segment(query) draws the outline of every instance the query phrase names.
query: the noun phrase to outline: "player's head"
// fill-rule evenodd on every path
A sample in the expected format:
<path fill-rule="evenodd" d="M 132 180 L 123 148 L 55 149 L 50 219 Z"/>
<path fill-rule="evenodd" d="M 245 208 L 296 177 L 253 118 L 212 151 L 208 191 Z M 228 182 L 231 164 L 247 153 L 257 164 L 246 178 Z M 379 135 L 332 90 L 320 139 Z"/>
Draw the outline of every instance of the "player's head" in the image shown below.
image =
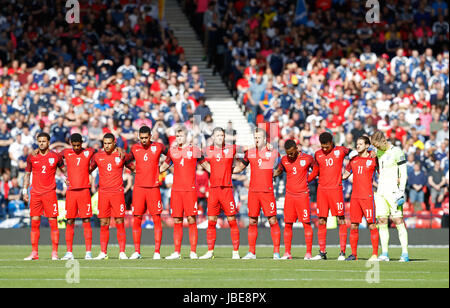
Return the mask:
<path fill-rule="evenodd" d="M 327 132 L 323 132 L 319 137 L 319 140 L 321 144 L 321 147 L 324 153 L 329 153 L 333 148 L 334 147 L 333 136 L 331 133 Z"/>
<path fill-rule="evenodd" d="M 383 132 L 378 130 L 374 132 L 374 133 L 371 137 L 371 143 L 378 149 L 382 151 L 386 151 L 388 147 L 388 142 Z"/>
<path fill-rule="evenodd" d="M 266 145 L 267 135 L 267 134 L 265 130 L 258 127 L 257 127 L 254 132 L 254 137 L 255 145 L 257 148 L 261 148 L 265 146 Z"/>
<path fill-rule="evenodd" d="M 371 144 L 370 139 L 366 136 L 361 136 L 357 139 L 356 144 L 356 149 L 358 153 L 358 154 L 362 154 L 366 152 Z"/>
<path fill-rule="evenodd" d="M 219 147 L 223 147 L 223 146 L 225 142 L 225 131 L 224 129 L 220 127 L 215 127 L 217 128 L 214 128 L 212 137 L 213 139 L 214 146 Z"/>
<path fill-rule="evenodd" d="M 151 136 L 151 129 L 147 126 L 142 126 L 139 130 L 139 139 L 141 143 L 144 147 L 148 146 L 150 144 Z"/>
<path fill-rule="evenodd" d="M 50 142 L 50 136 L 48 133 L 42 132 L 37 135 L 37 143 L 40 151 L 45 151 L 49 148 Z"/>
<path fill-rule="evenodd" d="M 175 133 L 177 145 L 180 146 L 180 147 L 186 144 L 187 140 L 187 131 L 185 127 L 184 126 L 180 126 L 176 129 Z"/>
<path fill-rule="evenodd" d="M 108 153 L 109 155 L 115 148 L 115 137 L 112 133 L 108 133 L 104 135 L 103 140 L 103 145 L 104 151 Z"/>
<path fill-rule="evenodd" d="M 70 142 L 72 146 L 72 149 L 76 152 L 80 152 L 82 149 L 82 144 L 83 142 L 82 135 L 78 133 L 75 133 L 70 136 Z"/>
<path fill-rule="evenodd" d="M 290 139 L 286 141 L 284 146 L 286 151 L 287 156 L 290 161 L 295 161 L 297 158 L 299 154 L 298 148 L 296 143 L 294 140 Z"/>

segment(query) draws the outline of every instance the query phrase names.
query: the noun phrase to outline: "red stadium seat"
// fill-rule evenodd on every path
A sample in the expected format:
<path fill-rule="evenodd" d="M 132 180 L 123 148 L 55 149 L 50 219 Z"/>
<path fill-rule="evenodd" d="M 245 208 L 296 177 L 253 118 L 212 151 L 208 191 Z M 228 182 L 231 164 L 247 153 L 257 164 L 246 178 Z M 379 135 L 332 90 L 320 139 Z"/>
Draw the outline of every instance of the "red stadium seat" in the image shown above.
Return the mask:
<path fill-rule="evenodd" d="M 440 229 L 442 225 L 442 219 L 437 217 L 433 217 L 432 220 L 432 228 L 435 229 Z"/>
<path fill-rule="evenodd" d="M 419 218 L 431 218 L 431 212 L 426 210 L 424 210 L 416 212 L 416 216 Z"/>
<path fill-rule="evenodd" d="M 439 217 L 439 218 L 443 216 L 444 214 L 444 210 L 441 208 L 436 208 L 432 210 L 432 216 L 435 217 Z"/>
<path fill-rule="evenodd" d="M 431 228 L 431 219 L 426 219 L 418 218 L 416 222 L 416 226 L 414 226 L 418 229 L 422 229 Z"/>

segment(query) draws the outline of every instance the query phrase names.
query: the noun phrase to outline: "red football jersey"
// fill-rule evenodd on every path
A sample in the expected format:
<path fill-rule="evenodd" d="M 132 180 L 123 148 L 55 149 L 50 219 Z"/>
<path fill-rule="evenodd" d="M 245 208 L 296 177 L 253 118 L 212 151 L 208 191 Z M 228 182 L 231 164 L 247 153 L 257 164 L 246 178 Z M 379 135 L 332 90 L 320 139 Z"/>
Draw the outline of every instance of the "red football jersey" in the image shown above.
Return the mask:
<path fill-rule="evenodd" d="M 377 158 L 355 156 L 349 163 L 346 168 L 347 171 L 353 173 L 353 184 L 351 198 L 372 198 L 374 194 L 373 193 L 373 179 L 374 173 L 378 168 L 378 162 Z"/>
<path fill-rule="evenodd" d="M 84 149 L 78 154 L 72 149 L 65 149 L 61 152 L 59 154 L 65 161 L 67 168 L 67 174 L 69 182 L 68 190 L 83 189 L 90 188 L 89 172 L 89 168 L 91 159 L 94 154 L 94 150 L 89 148 L 88 149 Z"/>
<path fill-rule="evenodd" d="M 210 182 L 210 187 L 232 187 L 232 174 L 234 158 L 237 152 L 237 147 L 234 145 L 227 145 L 223 148 L 218 148 L 214 146 L 209 146 L 205 151 L 205 160 L 209 162 L 211 167 Z"/>
<path fill-rule="evenodd" d="M 159 163 L 161 154 L 166 155 L 168 152 L 166 148 L 162 143 L 152 142 L 147 149 L 141 144 L 137 144 L 133 145 L 131 150 L 131 154 L 136 163 L 135 187 L 147 187 L 147 188 L 160 186 L 159 175 Z"/>
<path fill-rule="evenodd" d="M 63 166 L 63 162 L 61 158 L 55 151 L 50 151 L 44 155 L 38 154 L 34 156 L 29 154 L 27 160 L 26 172 L 31 172 L 32 177 L 31 182 L 31 192 L 37 194 L 44 194 L 48 192 L 56 190 L 56 185 L 55 176 L 57 168 Z"/>
<path fill-rule="evenodd" d="M 304 153 L 300 153 L 295 161 L 293 162 L 290 161 L 287 156 L 282 157 L 281 162 L 278 169 L 285 171 L 287 175 L 286 180 L 286 191 L 292 194 L 296 194 L 304 192 L 309 192 L 308 184 L 307 180 L 308 174 L 309 169 L 314 167 L 315 162 L 312 156 Z"/>
<path fill-rule="evenodd" d="M 172 162 L 174 166 L 174 173 L 172 191 L 196 191 L 196 175 L 197 163 L 201 163 L 205 160 L 199 148 L 192 146 L 187 146 L 182 148 L 176 147 L 172 147 L 168 152 L 166 163 L 170 164 Z"/>
<path fill-rule="evenodd" d="M 273 192 L 273 171 L 277 166 L 280 160 L 280 154 L 275 150 L 270 151 L 265 147 L 261 150 L 257 150 L 255 147 L 245 152 L 244 158 L 242 160 L 243 163 L 248 166 L 250 163 L 251 169 L 251 174 L 249 190 L 251 192 Z"/>
<path fill-rule="evenodd" d="M 340 146 L 336 146 L 327 154 L 325 154 L 322 149 L 316 151 L 315 156 L 316 165 L 311 174 L 308 178 L 308 181 L 312 180 L 318 173 L 319 177 L 318 183 L 320 188 L 325 189 L 334 189 L 342 187 L 342 171 L 344 159 L 346 155 L 350 152 L 350 149 Z"/>
<path fill-rule="evenodd" d="M 123 182 L 123 172 L 124 166 L 129 165 L 132 159 L 131 155 L 127 154 L 123 159 L 120 158 L 120 154 L 116 152 L 109 154 L 102 150 L 93 155 L 91 162 L 91 167 L 94 168 L 98 167 L 99 171 L 99 191 L 106 192 L 110 192 L 115 193 L 124 191 Z"/>

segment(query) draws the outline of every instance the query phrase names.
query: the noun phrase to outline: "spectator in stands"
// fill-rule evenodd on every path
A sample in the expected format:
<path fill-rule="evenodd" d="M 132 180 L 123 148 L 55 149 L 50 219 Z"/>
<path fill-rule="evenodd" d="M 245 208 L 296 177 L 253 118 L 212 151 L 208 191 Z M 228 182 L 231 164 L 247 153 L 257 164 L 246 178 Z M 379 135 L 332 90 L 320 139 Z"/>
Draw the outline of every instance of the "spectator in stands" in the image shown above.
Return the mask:
<path fill-rule="evenodd" d="M 422 170 L 420 162 L 414 162 L 414 168 L 408 175 L 408 185 L 410 186 L 409 195 L 409 202 L 413 204 L 416 212 L 422 210 L 422 203 L 425 201 L 424 196 L 424 188 L 427 184 L 427 178 L 426 174 Z"/>
<path fill-rule="evenodd" d="M 432 169 L 428 171 L 428 183 L 430 190 L 430 200 L 432 204 L 433 204 L 435 208 L 440 208 L 444 197 L 445 187 L 446 183 L 445 179 L 445 175 L 441 168 L 440 160 L 436 160 Z"/>

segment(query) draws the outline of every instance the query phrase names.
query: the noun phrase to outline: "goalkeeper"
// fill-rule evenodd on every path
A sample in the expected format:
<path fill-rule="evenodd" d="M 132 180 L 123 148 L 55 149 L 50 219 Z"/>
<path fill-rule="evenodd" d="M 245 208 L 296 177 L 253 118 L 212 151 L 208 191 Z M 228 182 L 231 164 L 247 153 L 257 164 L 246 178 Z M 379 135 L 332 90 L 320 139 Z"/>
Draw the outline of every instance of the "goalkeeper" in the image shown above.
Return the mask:
<path fill-rule="evenodd" d="M 372 146 L 376 146 L 379 165 L 379 176 L 377 192 L 374 195 L 379 231 L 382 253 L 379 257 L 379 261 L 389 261 L 388 248 L 389 241 L 388 218 L 390 216 L 396 225 L 402 249 L 402 253 L 400 258 L 400 262 L 409 262 L 408 249 L 408 236 L 403 217 L 403 205 L 405 201 L 405 190 L 407 179 L 407 171 L 405 154 L 399 147 L 395 146 L 388 142 L 383 132 L 377 130 L 371 137 Z"/>

